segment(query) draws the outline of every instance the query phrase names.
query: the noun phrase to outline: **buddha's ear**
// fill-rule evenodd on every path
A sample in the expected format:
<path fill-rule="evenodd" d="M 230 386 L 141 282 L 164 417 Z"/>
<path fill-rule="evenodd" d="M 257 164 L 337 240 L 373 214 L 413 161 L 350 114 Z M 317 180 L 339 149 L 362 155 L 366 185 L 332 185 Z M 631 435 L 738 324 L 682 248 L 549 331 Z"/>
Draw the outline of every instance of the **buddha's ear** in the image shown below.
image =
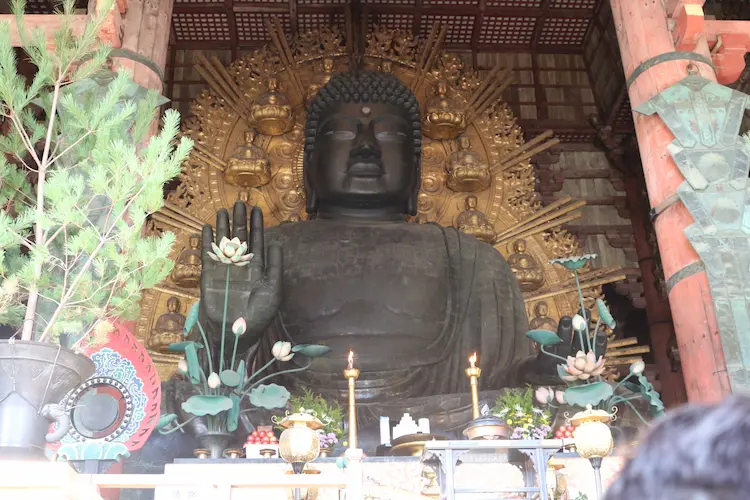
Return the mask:
<path fill-rule="evenodd" d="M 416 216 L 418 212 L 418 197 L 421 186 L 421 160 L 420 156 L 417 156 L 416 163 L 416 178 L 414 182 L 415 185 L 412 187 L 410 195 L 407 200 L 405 209 L 407 215 Z"/>

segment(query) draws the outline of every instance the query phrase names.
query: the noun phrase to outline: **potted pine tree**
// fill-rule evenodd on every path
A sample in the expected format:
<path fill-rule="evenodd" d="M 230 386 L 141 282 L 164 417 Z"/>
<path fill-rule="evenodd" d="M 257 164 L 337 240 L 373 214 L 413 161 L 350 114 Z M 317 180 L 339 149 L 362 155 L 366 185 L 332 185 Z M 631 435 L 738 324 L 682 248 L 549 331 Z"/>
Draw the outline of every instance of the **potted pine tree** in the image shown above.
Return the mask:
<path fill-rule="evenodd" d="M 16 0 L 13 6 L 27 56 L 38 69 L 29 85 L 18 73 L 8 25 L 0 25 L 0 116 L 9 130 L 0 140 L 0 311 L 0 323 L 17 327 L 16 337 L 0 343 L 0 456 L 43 452 L 45 442 L 55 437 L 47 434 L 50 420 L 58 420 L 63 431 L 67 420 L 56 404 L 71 390 L 94 373 L 93 363 L 79 352 L 84 346 L 104 342 L 116 318 L 130 318 L 137 314 L 141 291 L 157 284 L 167 276 L 173 264 L 168 257 L 174 238 L 169 232 L 159 237 L 142 238 L 142 229 L 148 215 L 162 207 L 164 184 L 177 175 L 193 144 L 187 139 L 176 140 L 180 118 L 175 110 L 164 112 L 160 134 L 145 142 L 157 108 L 164 100 L 131 82 L 128 74 L 108 71 L 110 49 L 96 38 L 105 18 L 114 5 L 114 0 L 101 0 L 82 33 L 74 34 L 70 23 L 75 7 L 74 0 L 64 0 L 61 6 L 62 27 L 53 37 L 55 48 L 48 48 L 46 33 L 25 31 L 23 24 L 24 1 Z"/>

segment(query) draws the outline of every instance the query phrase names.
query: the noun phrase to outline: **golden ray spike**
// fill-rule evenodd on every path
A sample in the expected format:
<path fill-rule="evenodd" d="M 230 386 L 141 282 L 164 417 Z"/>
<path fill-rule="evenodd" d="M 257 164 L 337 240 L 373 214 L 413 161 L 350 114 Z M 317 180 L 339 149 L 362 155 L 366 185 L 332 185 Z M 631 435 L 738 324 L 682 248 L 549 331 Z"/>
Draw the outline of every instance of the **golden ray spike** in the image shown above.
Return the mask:
<path fill-rule="evenodd" d="M 528 225 L 535 220 L 549 213 L 554 211 L 573 200 L 571 196 L 566 196 L 556 201 L 534 213 L 503 231 L 496 236 L 496 239 L 504 237 L 507 234 L 517 229 Z"/>
<path fill-rule="evenodd" d="M 546 223 L 554 221 L 559 218 L 582 207 L 586 204 L 585 200 L 578 200 L 570 204 L 548 213 L 536 219 L 532 223 L 524 225 L 513 230 L 508 231 L 501 236 L 495 237 L 495 242 L 506 241 L 517 237 L 517 235 L 523 234 L 540 226 Z M 560 225 L 564 222 L 558 221 L 556 225 Z"/>
<path fill-rule="evenodd" d="M 562 142 L 558 138 L 554 138 L 534 148 L 522 155 L 506 161 L 498 165 L 491 167 L 491 173 L 496 174 L 505 171 L 518 164 L 529 159 L 538 154 Z"/>
<path fill-rule="evenodd" d="M 203 226 L 204 222 L 198 218 L 194 216 L 185 210 L 172 203 L 165 201 L 164 206 L 173 212 L 178 213 L 191 220 L 197 224 Z"/>
<path fill-rule="evenodd" d="M 202 152 L 195 148 L 192 153 L 196 159 L 202 161 L 211 167 L 216 169 L 222 172 L 225 170 L 225 166 L 223 164 L 219 164 L 212 158 L 207 156 Z"/>
<path fill-rule="evenodd" d="M 202 231 L 202 224 L 197 224 L 189 219 L 177 213 L 173 212 L 168 209 L 163 207 L 161 210 L 151 215 L 153 218 L 158 221 L 167 223 L 175 227 L 182 229 L 188 228 L 199 233 Z M 174 222 L 178 223 L 179 225 L 172 224 Z"/>
<path fill-rule="evenodd" d="M 204 64 L 200 63 L 195 65 L 195 70 L 209 85 L 214 91 L 232 107 L 236 108 L 245 121 L 248 121 L 249 117 L 241 106 L 230 93 L 226 89 L 226 84 L 222 78 L 216 78 L 213 74 L 211 69 L 202 65 Z"/>
<path fill-rule="evenodd" d="M 241 107 L 240 96 L 231 83 L 231 77 L 227 78 L 224 74 L 216 69 L 212 61 L 211 61 L 201 54 L 198 54 L 198 60 L 204 70 L 208 72 L 211 76 L 216 78 L 218 83 L 219 83 L 226 94 L 230 97 L 237 107 Z"/>
<path fill-rule="evenodd" d="M 433 29 L 438 25 L 438 33 L 433 43 L 429 43 L 425 44 L 424 51 L 426 58 L 423 65 L 419 70 L 412 90 L 416 94 L 424 82 L 427 73 L 434 63 L 436 57 L 440 53 L 443 41 L 447 32 L 447 27 L 439 24 L 435 22 Z"/>
<path fill-rule="evenodd" d="M 539 292 L 536 294 L 524 298 L 525 303 L 533 302 L 577 291 L 577 288 L 574 284 L 573 286 L 563 287 L 547 291 Z M 626 276 L 622 274 L 585 283 L 581 283 L 581 290 L 591 289 L 602 285 L 624 280 Z"/>
<path fill-rule="evenodd" d="M 222 169 L 226 169 L 226 164 L 223 160 L 212 153 L 209 149 L 197 142 L 194 145 L 194 150 L 196 150 L 219 165 Z"/>
<path fill-rule="evenodd" d="M 171 295 L 173 295 L 188 299 L 195 300 L 199 300 L 201 296 L 197 293 L 192 293 L 188 292 L 183 289 L 177 289 L 161 285 L 157 285 L 152 288 L 153 290 Z"/>
<path fill-rule="evenodd" d="M 287 42 L 283 28 L 278 18 L 274 16 L 270 19 L 264 21 L 272 42 L 276 49 L 280 57 L 282 64 L 288 75 L 291 83 L 292 90 L 296 95 L 297 98 L 296 103 L 303 102 L 305 95 L 304 88 L 299 80 L 299 76 L 296 71 L 296 63 Z"/>
<path fill-rule="evenodd" d="M 619 349 L 610 351 L 608 347 L 607 352 L 607 356 L 614 357 L 620 357 L 633 355 L 638 354 L 643 354 L 651 352 L 650 346 L 637 346 L 624 349 Z"/>
<path fill-rule="evenodd" d="M 636 362 L 642 362 L 644 358 L 640 357 L 620 358 L 614 357 L 616 358 L 610 358 L 605 356 L 605 366 L 619 366 L 630 365 Z"/>
<path fill-rule="evenodd" d="M 469 98 L 467 102 L 467 105 L 470 110 L 473 107 L 475 103 L 479 102 L 481 96 L 489 89 L 493 86 L 491 84 L 496 81 L 495 77 L 497 73 L 503 69 L 500 64 L 498 64 L 492 68 L 485 78 L 483 78 L 480 84 Z"/>
<path fill-rule="evenodd" d="M 501 159 L 499 165 L 507 163 L 543 142 L 553 136 L 555 132 L 548 130 L 535 137 L 531 140 L 522 144 L 515 149 L 505 154 Z"/>
<path fill-rule="evenodd" d="M 247 113 L 249 115 L 251 104 L 250 102 L 246 102 L 246 97 L 219 59 L 215 56 L 213 56 L 210 61 L 213 65 L 213 68 L 220 74 L 231 89 L 236 97 L 237 101 Z"/>
<path fill-rule="evenodd" d="M 608 342 L 607 349 L 614 349 L 618 348 L 632 345 L 636 345 L 638 342 L 637 338 L 633 337 L 619 339 Z"/>
<path fill-rule="evenodd" d="M 498 102 L 502 100 L 502 95 L 506 89 L 510 86 L 513 80 L 512 81 L 512 75 L 504 80 L 503 80 L 494 88 L 489 96 L 483 99 L 482 103 L 479 103 L 477 108 L 472 111 L 467 119 L 472 122 L 479 116 L 480 116 Z"/>
<path fill-rule="evenodd" d="M 436 21 L 431 27 L 430 32 L 426 40 L 422 50 L 419 55 L 419 59 L 416 66 L 416 73 L 412 85 L 412 91 L 415 92 L 420 82 L 428 52 L 433 45 L 439 30 L 439 25 Z"/>
<path fill-rule="evenodd" d="M 558 227 L 564 224 L 578 219 L 582 217 L 582 212 L 574 212 L 569 215 L 532 228 L 511 236 L 507 236 L 502 240 L 492 243 L 495 247 L 507 245 L 510 241 L 514 239 L 526 238 L 540 233 L 544 231 Z"/>

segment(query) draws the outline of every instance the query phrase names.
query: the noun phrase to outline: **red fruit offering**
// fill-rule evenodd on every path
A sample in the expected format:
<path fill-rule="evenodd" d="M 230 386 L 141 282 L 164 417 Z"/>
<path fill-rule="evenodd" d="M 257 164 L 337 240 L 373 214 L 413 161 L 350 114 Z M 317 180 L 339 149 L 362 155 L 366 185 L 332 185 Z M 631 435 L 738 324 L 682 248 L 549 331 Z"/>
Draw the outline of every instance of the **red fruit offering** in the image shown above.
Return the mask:
<path fill-rule="evenodd" d="M 266 435 L 270 438 L 275 436 L 273 432 L 272 431 L 268 431 Z"/>
<path fill-rule="evenodd" d="M 555 438 L 558 439 L 562 439 L 563 437 L 563 433 L 558 430 L 558 431 L 555 432 Z"/>
<path fill-rule="evenodd" d="M 251 436 L 253 437 L 257 437 L 259 434 L 257 430 L 253 430 L 255 431 L 252 431 Z"/>
<path fill-rule="evenodd" d="M 561 432 L 565 432 L 567 429 L 568 428 L 564 425 L 562 425 L 559 427 L 559 431 Z"/>
<path fill-rule="evenodd" d="M 566 438 L 570 438 L 572 437 L 572 433 L 569 431 L 565 431 L 564 436 Z"/>
<path fill-rule="evenodd" d="M 568 425 L 566 430 L 572 433 L 573 432 L 575 431 L 575 427 L 571 425 Z"/>

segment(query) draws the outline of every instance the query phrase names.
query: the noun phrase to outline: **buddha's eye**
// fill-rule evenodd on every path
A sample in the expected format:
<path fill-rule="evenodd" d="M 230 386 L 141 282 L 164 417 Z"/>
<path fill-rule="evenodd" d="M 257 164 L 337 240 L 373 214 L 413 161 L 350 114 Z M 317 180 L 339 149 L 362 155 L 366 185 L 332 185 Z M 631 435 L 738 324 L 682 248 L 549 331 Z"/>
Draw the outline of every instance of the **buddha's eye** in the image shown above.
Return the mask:
<path fill-rule="evenodd" d="M 343 130 L 336 131 L 332 129 L 331 131 L 327 131 L 324 135 L 328 137 L 332 137 L 335 140 L 353 140 L 355 137 L 355 133 L 351 131 Z"/>
<path fill-rule="evenodd" d="M 402 132 L 392 131 L 384 131 L 376 133 L 377 140 L 382 141 L 396 141 L 403 142 L 406 138 L 406 134 Z"/>

